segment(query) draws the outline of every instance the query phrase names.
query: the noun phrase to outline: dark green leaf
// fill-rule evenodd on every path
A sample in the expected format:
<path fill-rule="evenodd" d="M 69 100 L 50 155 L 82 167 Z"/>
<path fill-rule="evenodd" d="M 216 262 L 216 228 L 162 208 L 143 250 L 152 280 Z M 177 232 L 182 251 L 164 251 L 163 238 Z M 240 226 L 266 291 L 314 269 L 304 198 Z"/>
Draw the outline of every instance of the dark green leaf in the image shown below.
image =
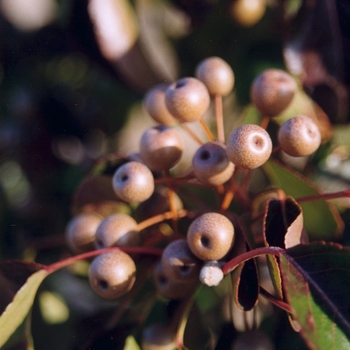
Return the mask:
<path fill-rule="evenodd" d="M 350 250 L 334 244 L 326 244 L 321 242 L 308 245 L 301 245 L 287 250 L 285 254 L 281 255 L 281 269 L 285 290 L 286 297 L 294 312 L 294 316 L 300 323 L 303 336 L 310 347 L 318 350 L 329 349 L 345 350 L 350 348 L 350 276 Z"/>

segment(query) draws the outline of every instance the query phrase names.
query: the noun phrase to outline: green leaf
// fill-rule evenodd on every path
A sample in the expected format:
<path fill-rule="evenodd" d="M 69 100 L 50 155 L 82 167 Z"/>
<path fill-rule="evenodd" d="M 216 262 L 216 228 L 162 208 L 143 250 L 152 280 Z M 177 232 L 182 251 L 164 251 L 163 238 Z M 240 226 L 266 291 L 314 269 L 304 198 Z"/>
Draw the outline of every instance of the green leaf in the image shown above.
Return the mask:
<path fill-rule="evenodd" d="M 303 210 L 304 222 L 305 227 L 311 240 L 333 240 L 339 237 L 343 229 L 344 225 L 340 215 L 333 204 L 323 200 L 319 200 L 300 204 Z M 263 165 L 264 169 L 270 180 L 274 185 L 282 189 L 286 194 L 295 198 L 319 194 L 320 192 L 316 186 L 316 185 L 296 171 L 275 161 L 270 160 Z"/>
<path fill-rule="evenodd" d="M 129 335 L 126 339 L 125 341 L 124 348 L 123 350 L 140 350 L 140 347 L 136 341 L 134 337 L 135 336 Z"/>
<path fill-rule="evenodd" d="M 0 317 L 0 348 L 3 346 L 12 334 L 24 320 L 32 306 L 37 290 L 43 280 L 49 273 L 45 270 L 39 270 L 33 274 L 28 278 L 26 282 L 20 289 L 15 296 L 13 300 L 7 307 Z"/>
<path fill-rule="evenodd" d="M 349 291 L 350 279 L 350 250 L 334 244 L 326 244 L 321 242 L 308 245 L 301 245 L 287 250 L 285 254 L 281 255 L 281 269 L 285 290 L 285 295 L 293 310 L 293 316 L 300 323 L 303 337 L 312 349 L 325 350 L 331 349 L 344 350 L 350 349 L 350 295 Z"/>

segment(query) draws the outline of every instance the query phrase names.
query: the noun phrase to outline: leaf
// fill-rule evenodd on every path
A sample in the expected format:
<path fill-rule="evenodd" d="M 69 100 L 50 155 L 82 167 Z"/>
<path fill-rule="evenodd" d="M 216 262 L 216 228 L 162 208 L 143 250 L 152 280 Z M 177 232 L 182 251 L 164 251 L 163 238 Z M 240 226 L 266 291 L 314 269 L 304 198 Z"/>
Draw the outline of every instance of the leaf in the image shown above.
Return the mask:
<path fill-rule="evenodd" d="M 251 310 L 256 304 L 258 300 L 259 290 L 259 279 L 256 262 L 252 259 L 247 261 L 239 266 L 231 275 L 232 287 L 233 293 L 233 297 L 235 301 L 238 308 L 242 310 L 247 311 Z M 247 251 L 247 246 L 244 239 L 243 235 L 238 231 L 237 233 L 234 251 L 234 256 L 239 255 Z"/>
<path fill-rule="evenodd" d="M 311 240 L 334 240 L 340 237 L 344 227 L 344 224 L 335 206 L 331 203 L 323 200 L 319 200 L 300 204 L 303 211 L 304 221 L 304 225 Z M 320 194 L 320 191 L 316 185 L 296 171 L 276 161 L 268 160 L 263 166 L 266 173 L 274 185 L 282 189 L 286 194 L 295 198 L 307 196 Z"/>
<path fill-rule="evenodd" d="M 267 201 L 264 222 L 263 237 L 264 235 L 265 246 L 277 246 L 283 248 L 290 248 L 301 243 L 302 238 L 303 218 L 302 210 L 299 204 L 291 197 L 287 197 L 283 199 L 271 199 Z"/>
<path fill-rule="evenodd" d="M 29 277 L 24 285 L 20 289 L 15 296 L 13 300 L 7 307 L 0 317 L 0 348 L 3 346 L 12 334 L 24 320 L 32 306 L 37 290 L 44 278 L 50 273 L 43 269 L 36 272 Z"/>
<path fill-rule="evenodd" d="M 287 250 L 285 254 L 281 255 L 281 269 L 285 290 L 285 295 L 293 310 L 293 316 L 300 322 L 303 337 L 311 348 L 319 350 L 326 349 L 350 349 L 350 253 L 350 249 L 334 244 L 326 244 L 321 242 L 308 245 L 301 245 Z"/>
<path fill-rule="evenodd" d="M 130 335 L 126 338 L 123 350 L 140 350 L 140 347 L 136 341 L 134 337 L 135 336 Z"/>

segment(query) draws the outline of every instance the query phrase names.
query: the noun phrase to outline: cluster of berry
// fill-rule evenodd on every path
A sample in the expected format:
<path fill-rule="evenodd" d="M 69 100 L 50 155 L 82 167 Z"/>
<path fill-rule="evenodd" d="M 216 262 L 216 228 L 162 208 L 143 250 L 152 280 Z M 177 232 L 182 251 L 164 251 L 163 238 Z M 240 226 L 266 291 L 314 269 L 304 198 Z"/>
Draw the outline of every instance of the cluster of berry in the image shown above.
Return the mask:
<path fill-rule="evenodd" d="M 257 169 L 269 159 L 273 151 L 272 141 L 266 129 L 267 121 L 287 108 L 295 94 L 296 84 L 293 78 L 284 71 L 273 69 L 265 71 L 254 80 L 251 90 L 251 100 L 264 117 L 260 126 L 253 124 L 242 125 L 231 132 L 226 141 L 222 113 L 222 98 L 232 91 L 234 84 L 234 75 L 230 66 L 219 57 L 210 57 L 199 64 L 196 71 L 196 78 L 190 77 L 183 78 L 170 85 L 160 84 L 147 93 L 144 103 L 146 110 L 159 125 L 147 129 L 141 137 L 139 154 L 130 156 L 128 160 L 117 168 L 112 180 L 114 190 L 121 202 L 138 203 L 146 202 L 158 193 L 158 183 L 167 185 L 168 211 L 162 213 L 159 220 L 150 220 L 151 224 L 170 220 L 174 234 L 169 236 L 162 235 L 162 245 L 166 242 L 160 261 L 154 266 L 154 282 L 160 294 L 170 299 L 181 299 L 193 292 L 200 281 L 210 286 L 218 285 L 223 278 L 222 263 L 231 257 L 235 239 L 235 226 L 228 208 L 231 202 L 226 197 L 218 211 L 188 211 L 183 208 L 175 189 L 183 184 L 191 184 L 214 188 L 225 197 L 226 185 L 241 169 Z M 98 214 L 85 213 L 73 218 L 67 229 L 67 239 L 71 248 L 76 252 L 120 246 L 122 250 L 115 250 L 99 255 L 91 264 L 89 275 L 91 286 L 101 296 L 109 299 L 118 298 L 131 290 L 136 278 L 136 264 L 123 248 L 143 244 L 142 232 L 148 224 L 138 222 L 130 215 L 118 213 L 102 218 Z M 296 157 L 309 155 L 316 151 L 321 142 L 321 135 L 317 124 L 307 116 L 299 115 L 289 119 L 279 128 L 277 149 Z M 191 170 L 180 176 L 172 176 L 170 171 L 180 160 L 185 146 L 174 124 L 183 127 L 200 145 L 193 158 Z M 210 106 L 211 98 L 215 104 L 216 126 L 216 138 L 202 119 Z M 209 141 L 203 144 L 185 123 L 199 121 L 208 136 Z M 178 223 L 183 216 L 192 219 L 185 235 L 179 232 Z"/>

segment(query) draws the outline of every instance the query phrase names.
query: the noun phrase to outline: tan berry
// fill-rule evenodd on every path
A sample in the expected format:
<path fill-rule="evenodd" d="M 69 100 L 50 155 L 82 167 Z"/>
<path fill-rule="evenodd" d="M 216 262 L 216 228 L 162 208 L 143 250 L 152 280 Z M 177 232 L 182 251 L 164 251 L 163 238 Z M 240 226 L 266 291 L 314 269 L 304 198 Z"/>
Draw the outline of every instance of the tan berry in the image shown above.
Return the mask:
<path fill-rule="evenodd" d="M 251 101 L 263 115 L 270 116 L 275 116 L 279 114 L 288 107 L 294 96 L 296 91 L 296 85 L 295 81 L 287 72 L 277 69 L 268 69 L 259 75 L 254 81 L 251 88 Z"/>
<path fill-rule="evenodd" d="M 129 255 L 121 251 L 118 250 L 102 254 L 95 258 L 91 264 L 89 272 L 89 280 L 92 287 L 97 294 L 104 298 L 109 299 L 117 298 L 127 293 L 132 287 L 135 281 L 136 267 L 134 262 Z"/>
<path fill-rule="evenodd" d="M 232 69 L 228 63 L 219 57 L 210 57 L 200 62 L 196 70 L 195 74 L 197 78 L 203 82 L 206 86 L 208 90 L 210 95 L 215 96 L 215 95 L 224 96 L 228 95 L 232 91 L 234 84 L 234 74 Z"/>
<path fill-rule="evenodd" d="M 152 194 L 154 190 L 154 180 L 153 175 L 149 168 L 145 165 L 139 162 L 135 161 L 131 161 L 120 166 L 114 174 L 112 182 L 114 190 L 118 197 L 124 201 L 129 202 L 142 202 L 149 198 Z"/>
<path fill-rule="evenodd" d="M 278 139 L 281 147 L 283 151 L 292 156 L 296 157 L 309 155 L 315 152 L 319 147 L 321 143 L 321 134 L 319 129 L 315 122 L 310 118 L 304 115 L 300 115 L 289 119 L 280 127 L 278 134 Z"/>
<path fill-rule="evenodd" d="M 127 246 L 133 246 L 138 245 L 140 241 L 140 237 L 137 223 L 131 216 L 121 213 L 117 213 L 109 216 L 102 220 L 96 231 L 95 243 L 96 249 L 101 249 L 116 246 L 122 247 Z"/>
<path fill-rule="evenodd" d="M 218 213 L 210 212 L 202 215 L 195 219 L 190 226 L 187 233 L 187 238 L 188 246 L 194 255 L 203 260 L 218 260 L 224 257 L 229 252 L 233 245 L 234 241 L 234 227 L 230 220 L 225 216 Z"/>
<path fill-rule="evenodd" d="M 258 167 L 265 163 L 270 157 L 272 150 L 272 142 L 270 137 L 266 130 L 255 124 L 247 124 L 239 127 L 232 132 L 227 142 L 227 147 L 226 149 L 229 160 L 233 162 L 237 166 L 242 168 L 253 169 Z"/>
<path fill-rule="evenodd" d="M 185 77 L 170 85 L 166 91 L 165 101 L 168 109 L 173 116 L 181 122 L 191 122 L 200 120 L 204 115 L 208 109 L 210 104 L 210 98 L 209 93 L 205 85 L 198 79 L 190 77 Z"/>

